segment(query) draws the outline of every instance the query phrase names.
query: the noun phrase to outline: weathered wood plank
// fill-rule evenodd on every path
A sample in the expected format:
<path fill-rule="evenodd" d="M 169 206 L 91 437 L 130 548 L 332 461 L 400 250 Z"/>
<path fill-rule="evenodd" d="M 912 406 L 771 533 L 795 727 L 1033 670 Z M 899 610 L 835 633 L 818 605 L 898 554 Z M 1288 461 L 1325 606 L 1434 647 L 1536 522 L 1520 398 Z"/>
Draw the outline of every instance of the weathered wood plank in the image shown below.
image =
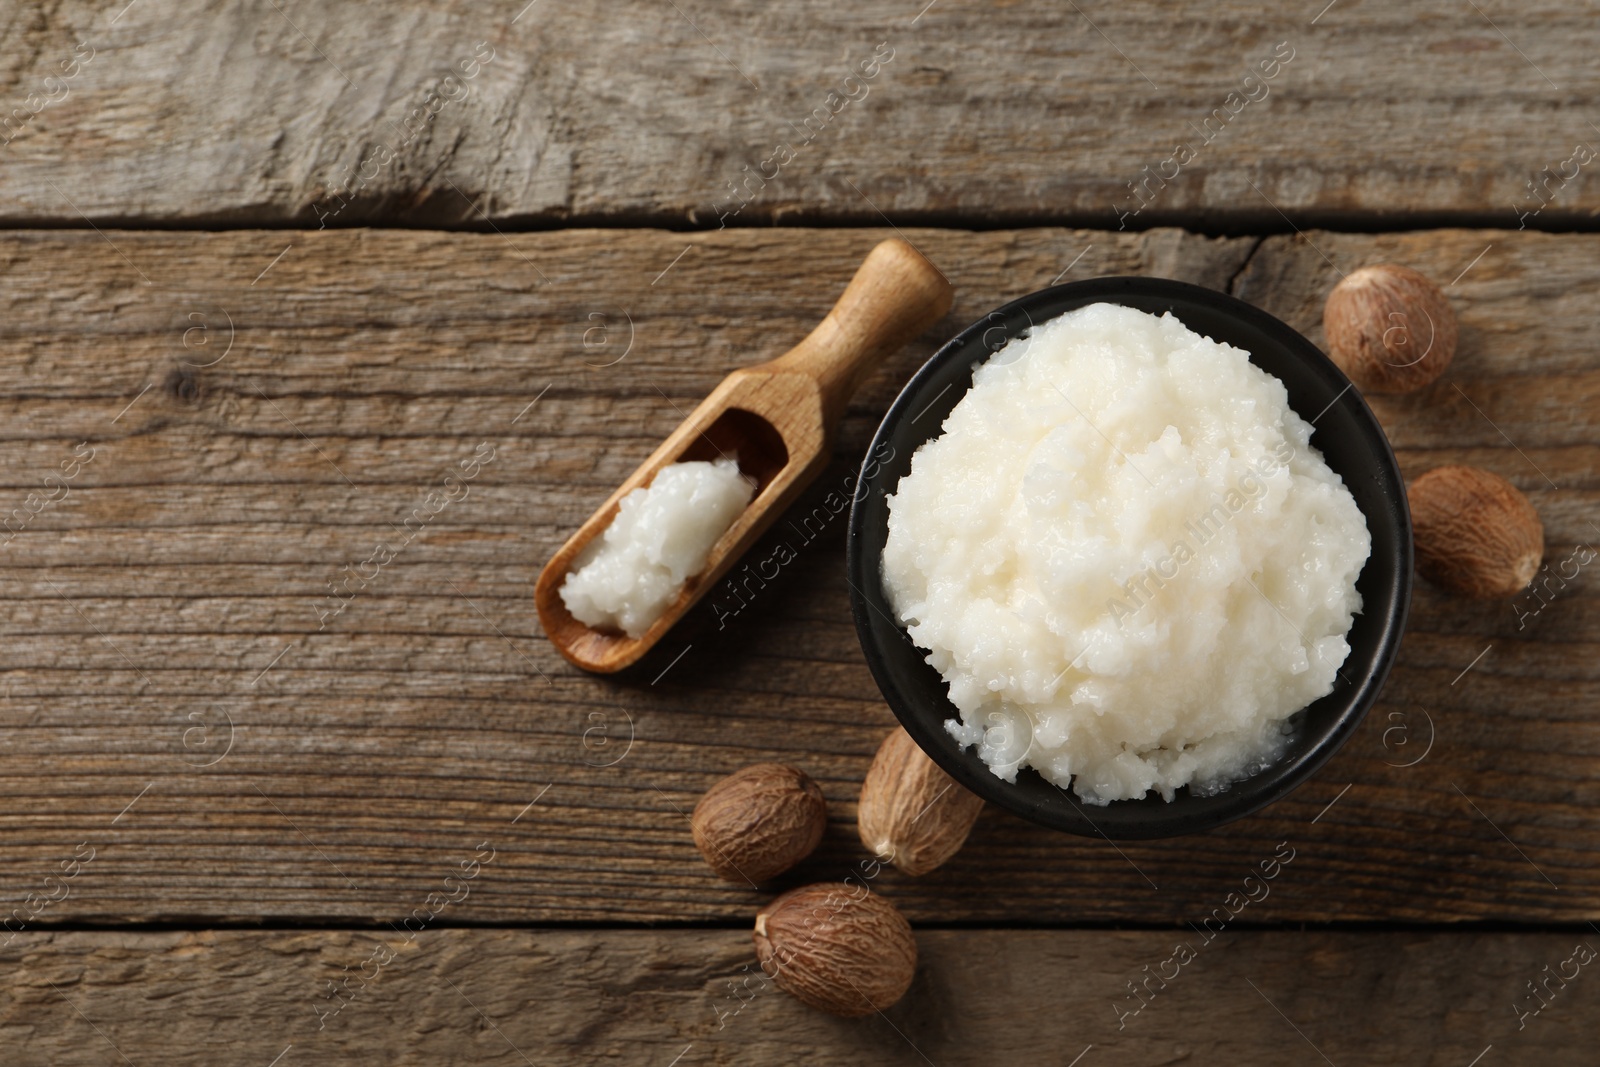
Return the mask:
<path fill-rule="evenodd" d="M 0 223 L 281 224 L 542 225 L 594 219 L 704 226 L 814 220 L 1030 223 L 1043 220 L 1105 226 L 1187 223 L 1284 228 L 1283 211 L 1303 225 L 1379 219 L 1408 224 L 1492 219 L 1495 225 L 1587 226 L 1600 202 L 1592 166 L 1600 85 L 1590 59 L 1600 42 L 1592 11 L 1558 0 L 1519 5 L 1293 4 L 1235 0 L 1184 10 L 1165 3 L 968 5 L 826 0 L 757 8 L 721 0 L 611 5 L 601 17 L 583 5 L 396 1 L 358 5 L 220 0 L 200 18 L 178 0 L 142 0 L 130 10 L 74 0 L 0 10 L 0 140 Z"/>
<path fill-rule="evenodd" d="M 919 931 L 919 974 L 906 998 L 880 1017 L 841 1021 L 810 1010 L 761 980 L 746 931 L 546 931 L 439 929 L 418 934 L 324 931 L 23 934 L 3 949 L 7 994 L 0 1010 L 0 1044 L 11 1067 L 129 1062 L 183 1065 L 298 1063 L 561 1064 L 621 1060 L 652 1064 L 808 1064 L 1179 1063 L 1392 1063 L 1461 1067 L 1493 1046 L 1486 1063 L 1592 1064 L 1592 1022 L 1600 994 L 1580 951 L 1600 941 L 1590 933 L 1266 933 L 1223 929 L 1209 944 L 1191 931 Z M 1173 956 L 1179 944 L 1192 946 L 1193 958 L 1179 966 Z M 1535 1001 L 1525 983 L 1546 983 Z"/>
<path fill-rule="evenodd" d="M 862 860 L 852 810 L 861 775 L 891 721 L 859 656 L 842 576 L 843 520 L 794 537 L 799 557 L 722 632 L 704 612 L 635 675 L 605 680 L 574 673 L 546 645 L 530 608 L 531 582 L 550 551 L 726 371 L 780 353 L 821 316 L 880 231 L 745 230 L 698 236 L 633 230 L 445 236 L 405 231 L 0 234 L 9 312 L 0 324 L 2 520 L 86 441 L 95 451 L 57 499 L 0 539 L 0 829 L 6 914 L 83 841 L 100 852 L 69 895 L 28 922 L 383 920 L 406 915 L 434 869 L 486 838 L 499 850 L 495 877 L 459 909 L 464 921 L 745 921 L 764 895 L 715 881 L 694 852 L 683 813 L 715 778 L 760 758 L 796 762 L 820 780 L 833 811 L 825 846 L 794 879 L 841 878 Z M 991 809 L 960 857 L 926 879 L 880 878 L 917 922 L 1192 921 L 1285 840 L 1302 856 L 1252 922 L 1600 918 L 1600 743 L 1592 718 L 1600 688 L 1600 610 L 1587 569 L 1536 616 L 1448 599 L 1421 585 L 1399 669 L 1364 728 L 1316 780 L 1267 813 L 1203 837 L 1121 847 L 1050 834 Z M 1544 514 L 1552 560 L 1597 535 L 1596 412 L 1580 386 L 1600 372 L 1592 346 L 1600 237 L 1504 232 L 1211 240 L 1166 230 L 1124 235 L 1041 229 L 1012 232 L 907 231 L 954 280 L 959 303 L 946 321 L 872 378 L 847 414 L 839 456 L 814 493 L 841 484 L 897 387 L 940 339 L 997 304 L 1066 274 L 1156 273 L 1240 291 L 1316 335 L 1320 300 L 1337 267 L 1398 258 L 1449 282 L 1464 325 L 1458 365 L 1428 394 L 1377 405 L 1410 474 L 1450 460 L 1485 464 L 1524 487 Z M 407 516 L 480 441 L 495 448 L 462 499 L 404 533 Z M 408 543 L 339 614 L 323 620 L 330 584 L 396 537 Z M 204 316 L 208 348 L 182 338 Z"/>

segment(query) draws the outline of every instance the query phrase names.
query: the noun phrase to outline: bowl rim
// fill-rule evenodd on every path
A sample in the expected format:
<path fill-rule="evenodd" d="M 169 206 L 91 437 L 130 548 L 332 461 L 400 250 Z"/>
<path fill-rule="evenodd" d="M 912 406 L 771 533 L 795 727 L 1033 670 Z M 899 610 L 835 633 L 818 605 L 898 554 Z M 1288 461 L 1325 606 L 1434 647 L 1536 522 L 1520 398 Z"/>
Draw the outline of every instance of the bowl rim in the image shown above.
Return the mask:
<path fill-rule="evenodd" d="M 1171 279 L 1116 275 L 1076 281 L 1031 292 L 988 312 L 941 345 L 908 380 L 880 421 L 859 468 L 847 534 L 846 570 L 854 625 L 868 666 L 892 712 L 922 750 L 958 782 L 982 798 L 1041 825 L 1078 835 L 1123 840 L 1153 839 L 1202 832 L 1251 815 L 1290 794 L 1319 770 L 1353 735 L 1380 694 L 1396 660 L 1408 617 L 1414 580 L 1411 521 L 1403 477 L 1388 438 L 1360 392 L 1326 354 L 1286 322 L 1230 294 Z M 881 449 L 915 403 L 923 413 L 935 403 L 923 395 L 954 361 L 965 359 L 975 368 L 1002 345 L 985 346 L 987 334 L 1000 327 L 1008 342 L 1023 331 L 1094 302 L 1118 303 L 1118 294 L 1129 294 L 1199 304 L 1265 334 L 1332 385 L 1344 384 L 1329 406 L 1349 394 L 1354 421 L 1380 459 L 1379 477 L 1390 487 L 1399 522 L 1391 552 L 1395 571 L 1392 593 L 1383 604 L 1364 604 L 1362 612 L 1382 615 L 1372 664 L 1354 686 L 1338 716 L 1317 740 L 1219 794 L 1197 799 L 1182 788 L 1174 802 L 1161 802 L 1158 816 L 1142 820 L 1096 818 L 1076 796 L 1056 785 L 1068 805 L 1040 803 L 992 773 L 970 746 L 959 746 L 943 732 L 943 720 L 960 715 L 947 698 L 936 727 L 909 709 L 910 697 L 899 689 L 879 640 L 875 616 L 888 622 L 909 645 L 909 637 L 887 609 L 867 598 L 868 587 L 881 592 L 881 560 L 868 559 L 862 543 L 869 499 L 895 488 L 879 484 L 883 471 L 868 473 Z M 1031 310 L 1066 299 L 1079 301 L 1034 320 Z M 942 419 L 912 450 L 942 434 Z M 1112 805 L 1148 805 L 1151 795 L 1141 800 L 1115 801 Z M 972 388 L 969 375 L 951 405 Z M 1370 530 L 1375 518 L 1364 511 Z M 1017 774 L 1037 774 L 1029 767 Z M 1016 326 L 1019 312 L 1026 322 Z"/>

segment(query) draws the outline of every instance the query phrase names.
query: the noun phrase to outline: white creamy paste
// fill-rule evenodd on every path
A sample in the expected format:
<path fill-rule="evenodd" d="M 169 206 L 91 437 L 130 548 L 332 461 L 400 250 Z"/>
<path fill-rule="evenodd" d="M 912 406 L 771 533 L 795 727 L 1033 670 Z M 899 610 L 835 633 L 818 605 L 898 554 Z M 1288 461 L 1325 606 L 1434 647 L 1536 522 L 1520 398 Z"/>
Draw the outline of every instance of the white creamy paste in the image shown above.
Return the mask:
<path fill-rule="evenodd" d="M 648 487 L 635 488 L 621 499 L 615 519 L 577 556 L 559 594 L 573 617 L 596 629 L 620 630 L 635 638 L 644 634 L 682 590 L 688 579 L 705 568 L 711 549 L 748 505 L 754 493 L 754 482 L 740 473 L 734 458 L 722 458 L 711 462 L 689 461 L 661 467 Z"/>
<path fill-rule="evenodd" d="M 1289 743 L 1289 716 L 1330 691 L 1349 650 L 1345 637 L 1362 603 L 1354 585 L 1372 547 L 1364 517 L 1344 484 L 1309 443 L 1312 427 L 1290 409 L 1282 382 L 1250 363 L 1246 352 L 1198 335 L 1174 319 L 1103 302 L 1062 315 L 1003 348 L 974 372 L 974 385 L 945 420 L 942 436 L 921 446 L 892 498 L 883 565 L 886 592 L 897 617 L 945 680 L 960 717 L 946 728 L 1008 782 L 1022 765 L 1095 805 L 1156 792 L 1169 801 L 1177 788 L 1214 793 L 1276 761 Z"/>

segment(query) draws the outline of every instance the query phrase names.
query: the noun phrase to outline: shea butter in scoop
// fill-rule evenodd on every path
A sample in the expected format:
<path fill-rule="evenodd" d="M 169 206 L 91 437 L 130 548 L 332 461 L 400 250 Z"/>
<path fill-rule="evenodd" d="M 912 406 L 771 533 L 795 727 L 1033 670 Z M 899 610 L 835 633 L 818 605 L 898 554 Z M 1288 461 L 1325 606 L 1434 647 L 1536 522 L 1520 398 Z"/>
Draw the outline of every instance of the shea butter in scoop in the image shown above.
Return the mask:
<path fill-rule="evenodd" d="M 946 722 L 951 735 L 977 751 L 996 776 L 1012 781 L 1025 765 L 1089 803 L 1220 790 L 1278 760 L 1290 741 L 1290 716 L 1332 690 L 1349 649 L 1346 636 L 1362 603 L 1355 584 L 1372 546 L 1366 523 L 1350 492 L 1310 443 L 1313 427 L 1290 408 L 1285 387 L 1236 348 L 1195 334 L 1177 319 L 1102 302 L 1064 314 L 1013 340 L 975 370 L 972 387 L 946 419 L 941 436 L 921 446 L 892 498 L 882 573 L 893 612 L 944 679 L 961 718 Z"/>
<path fill-rule="evenodd" d="M 754 493 L 754 481 L 741 474 L 734 459 L 724 458 L 709 462 L 691 461 L 663 466 L 649 486 L 633 490 L 622 499 L 613 522 L 578 556 L 559 593 L 571 616 L 592 628 L 624 632 L 635 639 L 643 635 L 682 591 L 688 579 L 705 569 L 711 549 L 749 504 Z"/>

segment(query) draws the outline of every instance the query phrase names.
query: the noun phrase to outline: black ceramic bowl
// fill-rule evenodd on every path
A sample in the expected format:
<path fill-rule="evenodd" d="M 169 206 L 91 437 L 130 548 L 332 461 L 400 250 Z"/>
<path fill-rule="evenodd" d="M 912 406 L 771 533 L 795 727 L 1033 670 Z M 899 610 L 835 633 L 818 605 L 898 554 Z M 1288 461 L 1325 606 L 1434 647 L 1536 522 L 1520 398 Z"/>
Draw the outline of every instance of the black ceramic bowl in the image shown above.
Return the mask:
<path fill-rule="evenodd" d="M 1396 655 L 1409 608 L 1412 568 L 1412 533 L 1403 480 L 1385 434 L 1358 392 L 1338 368 L 1305 338 L 1275 317 L 1228 295 L 1176 281 L 1138 277 L 1108 277 L 1049 288 L 1009 303 L 963 331 L 930 358 L 891 405 L 867 453 L 851 513 L 847 561 L 854 619 L 868 664 L 891 709 L 920 747 L 961 784 L 985 799 L 1040 824 L 1078 834 L 1123 839 L 1157 838 L 1203 831 L 1249 814 L 1284 796 L 1315 772 L 1351 735 L 1377 696 Z M 894 620 L 882 587 L 881 558 L 887 535 L 887 496 L 894 492 L 919 446 L 939 433 L 945 417 L 970 387 L 972 370 L 1008 341 L 1064 312 L 1104 300 L 1156 314 L 1170 311 L 1193 331 L 1251 352 L 1251 361 L 1283 382 L 1292 408 L 1315 426 L 1312 443 L 1349 488 L 1368 523 L 1373 549 L 1356 583 L 1364 604 L 1348 636 L 1350 652 L 1330 693 L 1296 714 L 1296 740 L 1277 763 L 1221 793 L 1201 797 L 1181 788 L 1170 803 L 1155 795 L 1091 807 L 1024 767 L 1014 785 L 995 776 L 971 748 L 961 749 L 943 726 L 946 719 L 959 717 L 942 679 Z"/>

